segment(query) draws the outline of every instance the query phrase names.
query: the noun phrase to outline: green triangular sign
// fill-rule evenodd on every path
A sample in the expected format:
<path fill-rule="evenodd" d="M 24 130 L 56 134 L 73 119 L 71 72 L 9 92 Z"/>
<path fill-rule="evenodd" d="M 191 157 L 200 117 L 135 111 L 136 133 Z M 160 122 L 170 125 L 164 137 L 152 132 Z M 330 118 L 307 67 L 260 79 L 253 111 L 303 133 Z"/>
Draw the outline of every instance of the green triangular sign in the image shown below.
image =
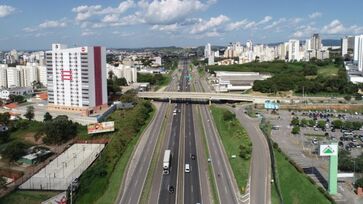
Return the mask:
<path fill-rule="evenodd" d="M 329 147 L 327 147 L 322 151 L 326 154 L 332 154 L 333 152 L 332 148 L 328 146 Z"/>

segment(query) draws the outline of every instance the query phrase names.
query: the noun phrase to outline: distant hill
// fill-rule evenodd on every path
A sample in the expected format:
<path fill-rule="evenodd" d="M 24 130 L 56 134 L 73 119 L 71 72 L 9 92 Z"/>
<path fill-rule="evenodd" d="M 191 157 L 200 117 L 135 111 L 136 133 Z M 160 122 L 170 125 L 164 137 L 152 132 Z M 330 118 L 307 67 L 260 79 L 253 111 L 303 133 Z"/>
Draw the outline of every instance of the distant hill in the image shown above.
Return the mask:
<path fill-rule="evenodd" d="M 341 46 L 341 40 L 337 39 L 323 39 L 322 42 L 323 45 L 326 46 Z"/>

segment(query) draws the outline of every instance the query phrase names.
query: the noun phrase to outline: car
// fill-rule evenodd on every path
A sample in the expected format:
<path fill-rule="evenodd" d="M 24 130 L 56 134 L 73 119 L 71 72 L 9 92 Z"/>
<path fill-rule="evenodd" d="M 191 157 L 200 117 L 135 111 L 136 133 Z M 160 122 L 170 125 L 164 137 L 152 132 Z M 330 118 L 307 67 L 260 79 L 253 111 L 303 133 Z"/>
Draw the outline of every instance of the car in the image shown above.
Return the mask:
<path fill-rule="evenodd" d="M 357 144 L 356 147 L 357 148 L 362 148 L 362 145 L 361 144 Z"/>
<path fill-rule="evenodd" d="M 355 148 L 357 146 L 353 143 L 351 142 L 347 144 L 349 145 L 348 146 L 351 148 Z"/>
<path fill-rule="evenodd" d="M 194 160 L 196 159 L 196 156 L 193 154 L 191 154 L 191 159 Z"/>
<path fill-rule="evenodd" d="M 332 130 L 331 128 L 331 132 L 335 132 L 335 131 L 334 127 Z"/>
<path fill-rule="evenodd" d="M 173 186 L 171 185 L 168 190 L 169 190 L 170 193 L 174 193 L 174 189 L 175 190 Z"/>
<path fill-rule="evenodd" d="M 312 141 L 312 144 L 318 144 L 318 141 L 315 137 Z"/>
<path fill-rule="evenodd" d="M 189 164 L 185 164 L 185 173 L 190 173 L 190 165 Z"/>
<path fill-rule="evenodd" d="M 351 148 L 347 145 L 346 144 L 345 148 L 347 151 L 351 151 Z"/>
<path fill-rule="evenodd" d="M 341 141 L 337 144 L 341 147 L 345 146 L 343 145 L 345 144 Z"/>

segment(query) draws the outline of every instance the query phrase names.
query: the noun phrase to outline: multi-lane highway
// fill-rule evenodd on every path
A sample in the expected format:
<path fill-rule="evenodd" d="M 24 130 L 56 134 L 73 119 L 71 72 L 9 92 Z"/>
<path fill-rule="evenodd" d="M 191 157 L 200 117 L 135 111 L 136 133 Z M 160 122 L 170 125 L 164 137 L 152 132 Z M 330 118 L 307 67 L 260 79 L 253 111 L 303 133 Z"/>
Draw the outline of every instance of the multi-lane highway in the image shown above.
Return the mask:
<path fill-rule="evenodd" d="M 165 119 L 165 116 L 167 107 L 167 103 L 161 103 L 160 106 L 156 112 L 156 115 L 140 138 L 140 140 L 137 146 L 129 163 L 127 171 L 125 173 L 123 181 L 120 188 L 118 196 L 116 202 L 122 204 L 130 204 L 139 203 L 145 181 L 152 157 L 161 129 L 161 125 Z M 176 81 L 178 80 L 173 80 L 166 90 L 171 90 L 176 89 Z"/>
<path fill-rule="evenodd" d="M 238 203 L 239 191 L 231 169 L 229 162 L 227 158 L 220 140 L 218 132 L 215 127 L 210 111 L 207 105 L 200 105 L 200 110 L 202 121 L 207 139 L 207 144 L 210 151 L 210 156 L 215 182 L 217 188 L 219 200 L 222 203 L 226 203 L 231 204 Z M 197 77 L 195 87 L 197 91 L 204 91 L 203 85 Z"/>

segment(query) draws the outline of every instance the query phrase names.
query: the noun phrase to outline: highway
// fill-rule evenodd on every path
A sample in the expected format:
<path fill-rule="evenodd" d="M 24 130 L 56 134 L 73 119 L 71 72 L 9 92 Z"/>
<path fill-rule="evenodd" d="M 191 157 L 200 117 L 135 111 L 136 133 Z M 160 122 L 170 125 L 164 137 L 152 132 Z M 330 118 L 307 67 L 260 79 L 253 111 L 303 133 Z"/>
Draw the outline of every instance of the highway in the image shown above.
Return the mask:
<path fill-rule="evenodd" d="M 194 125 L 193 110 L 192 106 L 194 106 L 189 102 L 184 106 L 185 108 L 185 150 L 185 155 L 184 160 L 185 158 L 185 164 L 189 164 L 191 170 L 189 173 L 185 173 L 184 180 L 184 203 L 201 203 L 201 196 L 199 180 L 199 172 L 198 163 L 196 158 L 197 152 L 196 147 L 196 143 Z M 184 91 L 190 91 L 190 85 L 186 85 Z M 187 64 L 185 64 L 184 67 L 185 70 L 188 70 Z M 189 76 L 189 71 L 185 73 Z M 186 83 L 189 84 L 191 83 Z"/>
<path fill-rule="evenodd" d="M 155 114 L 154 118 L 141 136 L 139 142 L 136 147 L 130 160 L 121 185 L 116 202 L 122 204 L 131 204 L 138 203 L 140 199 L 147 174 L 152 158 L 153 153 L 155 149 L 156 143 L 160 134 L 161 129 L 161 125 L 165 117 L 167 107 L 167 103 L 161 103 Z M 175 88 L 176 82 L 178 80 L 173 80 L 166 90 L 171 90 Z"/>
<path fill-rule="evenodd" d="M 234 177 L 227 157 L 222 144 L 220 138 L 213 121 L 213 118 L 207 105 L 201 105 L 199 106 L 202 119 L 202 123 L 204 127 L 205 134 L 207 137 L 207 144 L 209 149 L 215 183 L 217 187 L 218 196 L 220 203 L 225 203 L 230 204 L 239 203 L 239 191 Z M 202 91 L 206 89 L 201 82 L 199 78 L 195 78 L 196 83 L 195 84 L 196 91 Z"/>

